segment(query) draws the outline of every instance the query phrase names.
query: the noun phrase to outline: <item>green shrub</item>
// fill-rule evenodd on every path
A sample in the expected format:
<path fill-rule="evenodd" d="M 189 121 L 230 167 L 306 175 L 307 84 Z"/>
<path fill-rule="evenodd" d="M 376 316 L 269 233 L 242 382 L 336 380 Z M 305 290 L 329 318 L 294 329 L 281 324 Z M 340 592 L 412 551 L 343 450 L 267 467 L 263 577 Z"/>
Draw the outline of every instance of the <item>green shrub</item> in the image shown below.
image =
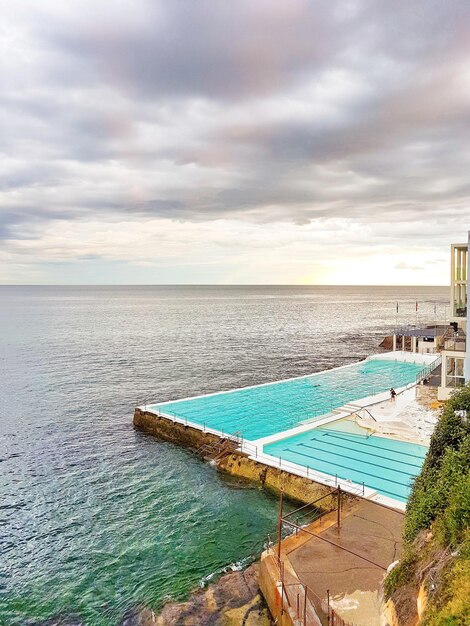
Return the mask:
<path fill-rule="evenodd" d="M 430 528 L 434 521 L 450 507 L 454 513 L 447 512 L 445 526 L 449 530 L 453 524 L 452 538 L 454 543 L 466 520 L 468 520 L 468 509 L 466 504 L 468 496 L 468 474 L 470 470 L 470 425 L 469 420 L 462 419 L 456 411 L 467 410 L 470 419 L 470 387 L 466 386 L 461 389 L 447 404 L 432 436 L 429 449 L 421 472 L 414 482 L 411 495 L 407 507 L 404 535 L 405 541 L 409 543 L 416 537 L 420 530 Z M 462 507 L 457 503 L 460 498 L 464 501 Z"/>
<path fill-rule="evenodd" d="M 451 489 L 447 505 L 444 509 L 442 516 L 437 525 L 441 540 L 444 545 L 457 546 L 460 542 L 463 534 L 470 526 L 470 439 L 465 443 L 455 461 L 459 466 L 461 470 L 461 474 L 456 476 L 456 480 Z M 449 461 L 445 462 L 452 462 L 449 454 Z"/>
<path fill-rule="evenodd" d="M 470 537 L 466 537 L 459 547 L 459 556 L 452 561 L 445 574 L 440 586 L 440 592 L 431 597 L 422 622 L 423 626 L 468 626 L 470 622 Z"/>
<path fill-rule="evenodd" d="M 384 590 L 385 598 L 388 599 L 396 588 L 400 587 L 407 584 L 412 581 L 415 569 L 416 561 L 414 555 L 410 552 L 393 568 L 384 581 Z"/>
<path fill-rule="evenodd" d="M 405 546 L 402 561 L 388 576 L 385 581 L 385 597 L 390 597 L 395 590 L 417 579 L 420 555 L 417 538 L 420 531 L 433 530 L 432 544 L 428 546 L 428 552 L 438 554 L 440 549 L 447 548 L 455 550 L 458 556 L 450 571 L 454 589 L 462 585 L 461 571 L 469 572 L 469 555 L 465 553 L 469 543 L 468 535 L 470 526 L 470 385 L 459 390 L 447 403 L 431 439 L 430 446 L 421 472 L 414 482 L 407 506 L 404 529 Z M 463 599 L 459 606 L 449 598 L 446 610 L 440 610 L 437 597 L 437 603 L 432 605 L 429 613 L 430 619 L 429 624 L 450 625 L 461 624 L 461 617 L 468 608 L 468 604 Z M 467 410 L 469 419 L 464 419 L 457 411 Z M 465 594 L 469 590 L 465 585 Z"/>

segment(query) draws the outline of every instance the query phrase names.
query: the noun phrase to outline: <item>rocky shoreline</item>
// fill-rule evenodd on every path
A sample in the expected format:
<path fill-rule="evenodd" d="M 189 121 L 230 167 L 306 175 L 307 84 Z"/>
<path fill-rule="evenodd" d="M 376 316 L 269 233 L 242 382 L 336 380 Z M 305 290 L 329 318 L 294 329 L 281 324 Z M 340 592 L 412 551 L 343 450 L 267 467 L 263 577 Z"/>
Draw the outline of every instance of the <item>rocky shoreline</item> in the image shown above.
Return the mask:
<path fill-rule="evenodd" d="M 150 609 L 142 607 L 128 610 L 117 626 L 274 626 L 268 609 L 258 587 L 259 562 L 255 562 L 243 570 L 230 572 L 224 575 L 217 581 L 209 585 L 205 588 L 194 591 L 186 602 L 168 602 L 159 613 Z M 86 626 L 81 620 L 73 616 L 62 616 L 29 626 Z"/>
<path fill-rule="evenodd" d="M 259 590 L 258 583 L 259 563 L 254 563 L 244 570 L 231 572 L 222 576 L 217 582 L 211 584 L 205 589 L 195 591 L 187 601 L 179 603 L 169 603 L 164 606 L 161 612 L 157 614 L 149 609 L 141 610 L 138 615 L 123 622 L 121 626 L 262 626 L 271 626 L 273 622 L 270 617 L 269 612 Z"/>

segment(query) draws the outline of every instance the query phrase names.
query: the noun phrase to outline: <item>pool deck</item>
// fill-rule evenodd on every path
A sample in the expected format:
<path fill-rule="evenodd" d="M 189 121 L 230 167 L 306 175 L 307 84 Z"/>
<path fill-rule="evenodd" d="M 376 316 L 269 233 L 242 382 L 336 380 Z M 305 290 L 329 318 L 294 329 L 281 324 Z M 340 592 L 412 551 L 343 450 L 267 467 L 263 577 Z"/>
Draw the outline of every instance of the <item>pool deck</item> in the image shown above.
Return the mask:
<path fill-rule="evenodd" d="M 293 475 L 313 481 L 328 487 L 340 487 L 349 494 L 364 497 L 401 510 L 405 509 L 405 503 L 380 494 L 363 484 L 359 484 L 311 469 L 265 453 L 264 446 L 311 430 L 353 416 L 364 416 L 364 426 L 372 428 L 375 421 L 379 425 L 388 424 L 391 433 L 381 433 L 378 427 L 376 435 L 401 439 L 407 441 L 413 440 L 413 433 L 407 432 L 399 418 L 400 413 L 415 397 L 416 381 L 396 390 L 398 394 L 395 402 L 391 403 L 388 391 L 355 400 L 333 410 L 329 413 L 302 422 L 296 426 L 252 441 L 242 437 L 236 437 L 220 431 L 165 412 L 165 405 L 196 398 L 186 398 L 156 405 L 147 404 L 136 409 L 159 420 L 168 420 L 173 423 L 197 430 L 213 439 L 218 437 L 221 441 L 229 439 L 236 442 L 239 452 L 253 461 L 268 467 L 280 469 Z M 373 355 L 368 359 L 390 360 L 419 363 L 424 366 L 437 365 L 436 355 L 423 355 L 405 352 L 390 352 L 381 354 Z M 284 381 L 276 381 L 252 387 L 272 385 Z M 218 395 L 219 392 L 196 397 L 199 398 Z M 356 364 L 351 364 L 334 369 L 344 369 Z M 240 389 L 234 389 L 224 393 L 240 392 Z M 318 371 L 317 375 L 324 373 Z"/>

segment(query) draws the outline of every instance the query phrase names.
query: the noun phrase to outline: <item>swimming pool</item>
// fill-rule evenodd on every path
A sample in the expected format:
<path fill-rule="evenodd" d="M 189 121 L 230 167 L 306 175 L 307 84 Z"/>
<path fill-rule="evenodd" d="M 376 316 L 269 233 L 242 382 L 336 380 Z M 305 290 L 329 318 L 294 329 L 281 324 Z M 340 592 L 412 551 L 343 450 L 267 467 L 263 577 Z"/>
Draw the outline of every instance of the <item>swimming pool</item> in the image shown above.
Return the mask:
<path fill-rule="evenodd" d="M 307 376 L 193 398 L 152 405 L 152 411 L 175 417 L 228 434 L 241 433 L 246 439 L 254 440 L 278 433 L 293 427 L 306 420 L 314 420 L 347 403 L 387 390 L 391 387 L 398 388 L 415 381 L 418 374 L 424 369 L 425 365 L 393 360 L 368 359 L 355 364 Z"/>
<path fill-rule="evenodd" d="M 332 476 L 362 484 L 375 490 L 379 493 L 399 501 L 406 502 L 410 492 L 411 482 L 420 472 L 427 450 L 425 446 L 378 436 L 346 432 L 339 423 L 326 427 L 319 427 L 307 432 L 281 440 L 263 447 L 265 453 Z"/>

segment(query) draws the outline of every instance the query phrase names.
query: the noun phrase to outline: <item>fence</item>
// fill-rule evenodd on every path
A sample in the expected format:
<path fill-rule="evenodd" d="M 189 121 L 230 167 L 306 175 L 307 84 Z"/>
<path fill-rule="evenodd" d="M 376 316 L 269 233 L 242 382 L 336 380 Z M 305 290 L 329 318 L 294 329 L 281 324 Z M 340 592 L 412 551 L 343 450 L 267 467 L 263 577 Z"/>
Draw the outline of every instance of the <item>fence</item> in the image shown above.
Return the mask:
<path fill-rule="evenodd" d="M 250 458 L 270 467 L 285 471 L 291 474 L 312 480 L 329 487 L 336 488 L 339 486 L 345 491 L 353 495 L 363 496 L 374 491 L 367 488 L 364 482 L 360 483 L 354 483 L 347 479 L 342 479 L 337 475 L 331 476 L 312 469 L 308 465 L 304 466 L 299 465 L 286 460 L 281 457 L 276 457 L 260 452 L 257 445 L 240 437 L 240 451 L 246 453 Z"/>

